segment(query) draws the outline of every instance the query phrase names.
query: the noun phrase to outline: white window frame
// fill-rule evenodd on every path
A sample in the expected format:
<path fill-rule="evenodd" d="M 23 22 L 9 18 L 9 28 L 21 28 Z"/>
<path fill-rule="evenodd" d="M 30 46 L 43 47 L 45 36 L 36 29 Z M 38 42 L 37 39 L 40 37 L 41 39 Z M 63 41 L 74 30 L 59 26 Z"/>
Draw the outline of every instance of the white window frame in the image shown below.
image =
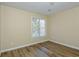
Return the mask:
<path fill-rule="evenodd" d="M 46 35 L 46 20 L 45 23 L 45 35 L 44 36 L 40 36 L 40 32 L 39 35 L 39 37 L 33 37 L 31 34 L 32 38 L 39 38 L 47 36 Z M 32 28 L 32 21 L 34 17 L 32 17 L 31 22 L 31 32 L 33 35 Z M 43 19 L 45 18 L 36 17 L 35 18 L 39 19 Z"/>

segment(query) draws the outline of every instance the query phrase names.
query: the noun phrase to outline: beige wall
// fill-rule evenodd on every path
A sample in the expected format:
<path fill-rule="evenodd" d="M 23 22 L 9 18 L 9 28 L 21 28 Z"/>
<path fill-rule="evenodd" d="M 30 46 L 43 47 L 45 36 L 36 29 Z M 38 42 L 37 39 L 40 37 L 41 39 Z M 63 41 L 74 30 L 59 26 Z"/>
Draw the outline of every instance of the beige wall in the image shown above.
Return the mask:
<path fill-rule="evenodd" d="M 1 5 L 0 7 L 0 45 L 1 43 Z M 0 51 L 1 49 L 1 44 L 0 46 Z"/>
<path fill-rule="evenodd" d="M 77 7 L 75 8 L 61 12 L 50 16 L 49 19 L 49 28 L 48 26 L 49 30 L 49 36 L 50 40 L 54 41 L 65 44 L 71 46 L 79 48 L 79 7 Z"/>
<path fill-rule="evenodd" d="M 78 47 L 79 47 L 79 7 L 64 11 L 50 16 L 49 17 L 45 16 L 44 16 L 40 14 L 29 12 L 22 10 L 6 6 L 0 6 L 0 27 L 1 25 L 0 30 L 0 44 L 1 44 L 0 46 L 1 50 L 7 50 L 5 49 L 15 48 L 21 46 L 26 45 L 37 42 L 45 41 L 49 39 L 50 40 L 62 43 L 73 46 Z M 47 36 L 45 37 L 34 39 L 33 39 L 31 35 L 32 35 L 31 30 L 31 20 L 32 16 L 40 17 L 45 18 L 46 22 L 46 28 Z"/>
<path fill-rule="evenodd" d="M 33 39 L 31 35 L 32 35 L 31 30 L 31 20 L 32 16 L 41 17 L 45 19 L 46 21 L 47 19 L 48 18 L 40 14 L 29 12 L 14 8 L 6 6 L 1 6 L 1 10 L 0 8 L 1 12 L 1 20 L 0 18 L 1 22 L 1 37 L 0 41 L 1 39 L 0 45 L 1 43 L 1 50 L 6 50 L 7 49 L 14 48 L 25 45 L 32 43 L 39 42 L 46 40 L 47 40 L 47 37 L 37 38 L 38 39 Z"/>

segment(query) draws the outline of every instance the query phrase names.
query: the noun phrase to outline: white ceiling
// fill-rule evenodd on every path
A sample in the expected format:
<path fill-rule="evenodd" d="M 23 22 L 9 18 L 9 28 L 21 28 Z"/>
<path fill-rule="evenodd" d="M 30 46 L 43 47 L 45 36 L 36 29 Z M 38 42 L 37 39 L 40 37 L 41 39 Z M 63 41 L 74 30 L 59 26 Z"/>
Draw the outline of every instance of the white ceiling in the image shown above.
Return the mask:
<path fill-rule="evenodd" d="M 6 5 L 17 8 L 29 11 L 34 12 L 41 13 L 39 14 L 47 15 L 58 12 L 72 8 L 79 6 L 79 2 L 4 2 L 0 4 Z M 49 12 L 48 10 L 49 8 Z M 50 9 L 51 9 L 51 10 L 50 11 Z"/>

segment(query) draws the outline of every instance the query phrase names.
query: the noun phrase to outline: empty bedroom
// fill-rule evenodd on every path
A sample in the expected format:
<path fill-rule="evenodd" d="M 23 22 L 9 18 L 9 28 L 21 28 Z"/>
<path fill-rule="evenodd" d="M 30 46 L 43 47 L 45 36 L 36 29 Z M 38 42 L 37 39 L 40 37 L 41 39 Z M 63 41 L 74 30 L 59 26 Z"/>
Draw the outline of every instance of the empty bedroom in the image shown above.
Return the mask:
<path fill-rule="evenodd" d="M 79 2 L 0 2 L 0 57 L 79 57 Z"/>

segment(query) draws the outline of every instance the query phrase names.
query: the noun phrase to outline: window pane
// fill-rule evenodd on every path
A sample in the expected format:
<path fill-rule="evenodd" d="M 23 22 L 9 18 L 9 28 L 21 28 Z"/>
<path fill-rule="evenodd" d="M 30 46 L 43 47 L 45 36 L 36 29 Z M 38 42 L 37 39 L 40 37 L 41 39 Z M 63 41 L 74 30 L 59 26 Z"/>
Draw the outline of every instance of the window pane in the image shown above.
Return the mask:
<path fill-rule="evenodd" d="M 40 35 L 39 30 L 40 26 L 39 21 L 39 19 L 33 18 L 32 21 L 32 36 L 35 37 L 39 37 L 39 33 Z"/>
<path fill-rule="evenodd" d="M 40 36 L 45 36 L 45 20 L 40 20 Z"/>

